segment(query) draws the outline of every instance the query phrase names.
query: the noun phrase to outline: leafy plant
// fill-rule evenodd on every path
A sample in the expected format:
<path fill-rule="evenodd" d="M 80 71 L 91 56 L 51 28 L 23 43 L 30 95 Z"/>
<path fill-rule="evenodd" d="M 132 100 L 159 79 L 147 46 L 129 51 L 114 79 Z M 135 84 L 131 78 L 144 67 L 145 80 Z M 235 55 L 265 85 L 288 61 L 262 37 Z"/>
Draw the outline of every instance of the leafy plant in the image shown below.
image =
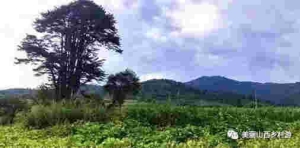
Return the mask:
<path fill-rule="evenodd" d="M 81 102 L 81 104 L 77 104 L 74 102 L 70 101 L 67 101 L 63 102 L 52 102 L 51 104 L 47 105 L 33 105 L 30 110 L 31 111 L 20 113 L 23 115 L 19 115 L 18 122 L 23 123 L 25 126 L 30 127 L 40 128 L 57 125 L 57 124 L 72 123 L 82 120 L 84 121 L 105 122 L 108 118 L 106 114 L 106 110 L 101 104 L 97 104 L 92 102 Z"/>

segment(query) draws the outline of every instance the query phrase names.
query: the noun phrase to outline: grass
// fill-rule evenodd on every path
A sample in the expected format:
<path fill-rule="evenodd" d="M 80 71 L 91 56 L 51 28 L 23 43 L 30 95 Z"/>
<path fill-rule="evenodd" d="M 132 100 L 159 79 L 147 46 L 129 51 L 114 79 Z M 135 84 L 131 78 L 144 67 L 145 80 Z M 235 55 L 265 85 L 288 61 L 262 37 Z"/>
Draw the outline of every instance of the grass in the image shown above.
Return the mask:
<path fill-rule="evenodd" d="M 284 147 L 295 148 L 300 147 L 300 109 L 292 107 L 263 107 L 255 109 L 253 108 L 228 107 L 203 107 L 175 106 L 168 104 L 158 104 L 129 102 L 120 111 L 118 108 L 112 112 L 104 112 L 107 117 L 107 121 L 97 120 L 90 120 L 87 118 L 81 118 L 72 122 L 54 122 L 47 126 L 28 126 L 18 126 L 23 124 L 23 119 L 11 126 L 0 126 L 0 146 L 5 147 L 14 147 L 18 146 L 23 147 L 79 147 L 94 146 L 106 148 L 160 148 L 158 147 L 167 148 L 222 147 L 222 148 L 241 147 L 249 148 L 256 147 Z M 243 131 L 280 131 L 287 130 L 292 132 L 292 138 L 288 139 L 244 139 L 232 140 L 226 136 L 228 129 L 234 129 L 240 133 Z M 50 115 L 44 116 L 36 116 L 33 120 L 38 120 L 42 119 L 46 121 L 50 119 L 54 119 L 56 113 L 60 117 L 68 119 L 69 117 L 64 114 L 54 111 Z M 50 106 L 44 106 L 39 110 L 26 112 L 24 117 L 30 117 L 31 114 L 36 114 L 40 112 L 44 109 L 48 112 L 54 108 Z M 57 111 L 67 107 L 73 109 L 71 104 L 53 104 Z M 77 106 L 82 113 L 85 108 L 94 108 L 83 103 L 82 107 Z M 91 114 L 103 117 L 103 114 L 96 114 L 87 112 L 86 115 Z M 73 114 L 83 114 L 77 112 Z"/>
<path fill-rule="evenodd" d="M 22 123 L 23 125 L 27 127 L 42 128 L 57 125 L 59 124 L 72 123 L 79 121 L 100 122 L 107 122 L 108 118 L 105 108 L 100 104 L 94 101 L 90 102 L 78 102 L 67 101 L 63 102 L 52 102 L 46 105 L 42 104 L 32 105 L 28 111 L 19 112 L 15 120 Z"/>
<path fill-rule="evenodd" d="M 15 126 L 0 126 L 0 147 L 58 147 L 71 146 L 75 146 L 72 142 L 70 136 L 67 136 L 69 132 L 65 133 L 66 132 L 63 127 L 53 127 L 49 129 L 37 130 L 30 130 L 23 127 L 18 126 L 14 125 Z"/>

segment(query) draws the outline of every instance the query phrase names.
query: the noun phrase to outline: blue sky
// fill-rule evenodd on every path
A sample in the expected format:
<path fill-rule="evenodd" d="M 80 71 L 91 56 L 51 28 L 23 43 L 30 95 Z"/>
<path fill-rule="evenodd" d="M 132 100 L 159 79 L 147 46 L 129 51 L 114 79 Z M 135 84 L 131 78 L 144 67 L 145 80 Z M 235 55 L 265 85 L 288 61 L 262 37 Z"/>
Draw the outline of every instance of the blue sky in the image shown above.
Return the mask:
<path fill-rule="evenodd" d="M 238 80 L 247 81 L 285 83 L 299 81 L 300 77 L 300 30 L 300 1 L 294 0 L 190 0 L 115 0 L 108 1 L 101 0 L 95 0 L 96 4 L 103 5 L 105 9 L 115 15 L 124 52 L 122 56 L 106 50 L 100 51 L 99 56 L 107 59 L 104 65 L 104 70 L 108 73 L 114 73 L 129 68 L 133 70 L 144 80 L 155 78 L 167 78 L 185 82 L 203 76 L 219 75 Z M 25 2 L 13 0 L 0 3 L 0 16 L 4 22 L 0 24 L 0 38 L 2 42 L 2 46 L 0 57 L 0 66 L 8 70 L 0 73 L 0 88 L 23 87 L 35 87 L 46 80 L 45 78 L 35 78 L 29 66 L 17 66 L 13 64 L 13 57 L 23 55 L 15 49 L 27 32 L 31 34 L 33 21 L 41 12 L 71 1 L 51 0 L 30 0 Z M 18 11 L 12 10 L 12 8 L 18 9 Z M 15 6 L 16 2 L 20 5 Z"/>

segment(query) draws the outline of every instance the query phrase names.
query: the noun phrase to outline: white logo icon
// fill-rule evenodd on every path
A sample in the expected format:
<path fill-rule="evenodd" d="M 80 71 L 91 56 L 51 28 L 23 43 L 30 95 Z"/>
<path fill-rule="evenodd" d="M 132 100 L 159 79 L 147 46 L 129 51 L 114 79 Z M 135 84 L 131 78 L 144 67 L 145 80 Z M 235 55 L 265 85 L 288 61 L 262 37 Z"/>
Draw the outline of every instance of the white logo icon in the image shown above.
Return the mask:
<path fill-rule="evenodd" d="M 227 135 L 229 138 L 234 139 L 236 139 L 234 140 L 238 139 L 238 133 L 233 130 L 229 129 L 231 130 L 228 130 Z"/>

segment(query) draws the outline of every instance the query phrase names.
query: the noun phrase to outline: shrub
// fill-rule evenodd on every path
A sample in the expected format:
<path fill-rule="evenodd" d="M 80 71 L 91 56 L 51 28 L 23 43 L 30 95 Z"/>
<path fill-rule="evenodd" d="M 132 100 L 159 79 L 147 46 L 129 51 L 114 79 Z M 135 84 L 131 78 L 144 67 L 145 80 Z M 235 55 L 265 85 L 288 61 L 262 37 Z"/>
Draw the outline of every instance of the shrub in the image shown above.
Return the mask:
<path fill-rule="evenodd" d="M 14 98 L 10 97 L 8 98 L 0 99 L 0 123 L 1 125 L 8 124 L 12 124 L 14 119 L 17 112 L 22 111 L 27 109 L 28 107 L 26 100 L 18 98 Z"/>
<path fill-rule="evenodd" d="M 0 117 L 0 125 L 2 125 L 11 124 L 11 123 L 13 119 L 13 117 L 9 115 L 3 115 L 1 116 Z"/>
<path fill-rule="evenodd" d="M 23 112 L 22 115 L 19 115 L 18 122 L 23 124 L 27 127 L 43 128 L 44 127 L 51 126 L 59 124 L 68 123 L 73 123 L 81 120 L 86 121 L 101 122 L 105 122 L 107 118 L 106 113 L 106 111 L 104 107 L 98 104 L 90 102 L 86 103 L 78 104 L 72 101 L 65 101 L 63 102 L 53 102 L 49 105 L 33 105 L 31 108 L 28 112 Z"/>
<path fill-rule="evenodd" d="M 51 128 L 43 130 L 29 130 L 21 127 L 15 126 L 0 126 L 0 147 L 73 147 L 75 146 L 68 136 L 64 136 L 64 132 L 67 131 L 66 128 L 62 127 L 56 127 L 60 129 L 59 131 L 55 129 Z M 57 133 L 53 133 L 53 129 L 55 132 Z"/>
<path fill-rule="evenodd" d="M 34 105 L 38 105 L 42 104 L 43 105 L 50 105 L 51 103 L 51 102 L 55 101 L 55 92 L 54 88 L 50 85 L 46 84 L 42 84 L 38 86 L 36 90 L 34 95 L 28 100 L 30 100 L 29 104 L 30 106 Z"/>

